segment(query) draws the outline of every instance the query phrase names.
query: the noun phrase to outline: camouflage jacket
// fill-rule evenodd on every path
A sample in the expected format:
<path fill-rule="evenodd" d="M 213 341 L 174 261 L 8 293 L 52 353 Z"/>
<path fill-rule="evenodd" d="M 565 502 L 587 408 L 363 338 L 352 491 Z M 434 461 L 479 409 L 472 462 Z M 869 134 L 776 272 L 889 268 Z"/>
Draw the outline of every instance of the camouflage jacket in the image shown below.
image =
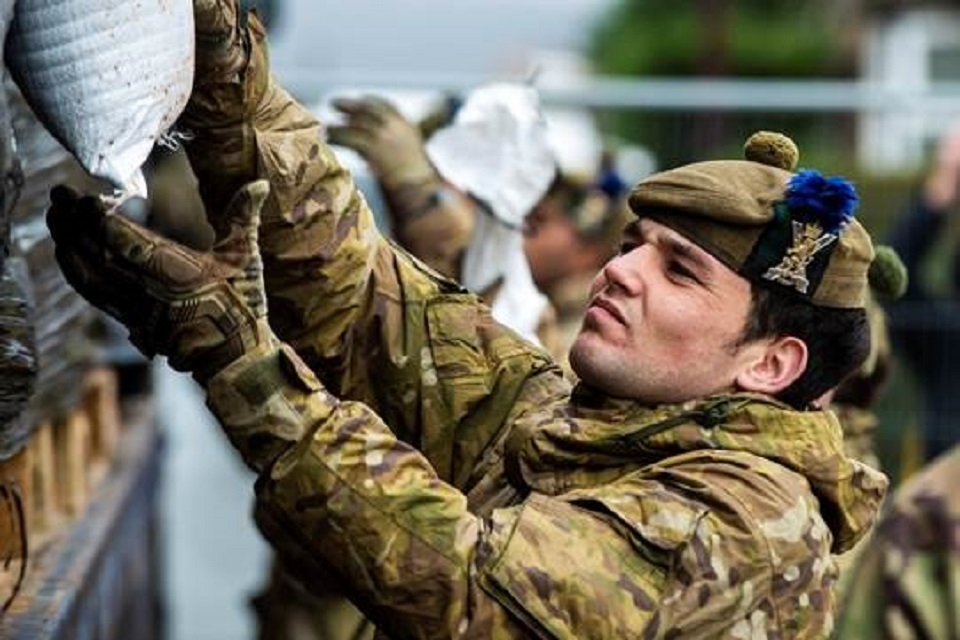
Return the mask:
<path fill-rule="evenodd" d="M 207 96 L 215 110 L 246 110 L 238 131 L 193 117 L 196 137 L 190 154 L 209 208 L 239 180 L 257 175 L 269 178 L 273 190 L 262 217 L 261 239 L 272 326 L 285 345 L 249 353 L 208 382 L 208 402 L 246 462 L 261 474 L 256 486 L 258 524 L 285 561 L 311 588 L 337 585 L 390 637 L 548 637 L 553 638 L 825 636 L 831 628 L 835 572 L 830 553 L 850 547 L 871 523 L 887 483 L 882 475 L 844 456 L 839 425 L 829 412 L 794 412 L 766 398 L 746 396 L 716 397 L 677 407 L 649 408 L 570 387 L 548 356 L 491 319 L 488 307 L 381 236 L 354 182 L 323 143 L 319 124 L 272 82 L 259 95 L 249 90 Z"/>
<path fill-rule="evenodd" d="M 881 464 L 876 448 L 876 434 L 879 423 L 877 416 L 872 410 L 863 408 L 848 404 L 835 403 L 831 408 L 838 418 L 843 430 L 845 451 L 848 456 L 865 463 L 876 469 L 881 469 Z"/>
<path fill-rule="evenodd" d="M 853 577 L 849 596 L 838 629 L 837 638 L 849 639 L 889 638 L 895 640 L 919 638 L 960 638 L 960 498 L 956 488 L 960 482 L 960 444 L 907 482 L 895 495 L 889 510 L 877 525 Z"/>

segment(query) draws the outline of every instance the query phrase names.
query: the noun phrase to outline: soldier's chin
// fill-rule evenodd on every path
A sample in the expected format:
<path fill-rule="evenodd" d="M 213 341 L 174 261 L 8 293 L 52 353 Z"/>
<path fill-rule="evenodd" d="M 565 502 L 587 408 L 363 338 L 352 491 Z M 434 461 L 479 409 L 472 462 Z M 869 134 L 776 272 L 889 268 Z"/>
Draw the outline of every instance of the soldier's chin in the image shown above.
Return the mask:
<path fill-rule="evenodd" d="M 599 352 L 602 346 L 598 342 L 597 337 L 587 332 L 581 332 L 572 345 L 568 356 L 568 360 L 571 368 L 580 381 L 592 387 L 602 390 L 606 388 L 604 371 Z"/>

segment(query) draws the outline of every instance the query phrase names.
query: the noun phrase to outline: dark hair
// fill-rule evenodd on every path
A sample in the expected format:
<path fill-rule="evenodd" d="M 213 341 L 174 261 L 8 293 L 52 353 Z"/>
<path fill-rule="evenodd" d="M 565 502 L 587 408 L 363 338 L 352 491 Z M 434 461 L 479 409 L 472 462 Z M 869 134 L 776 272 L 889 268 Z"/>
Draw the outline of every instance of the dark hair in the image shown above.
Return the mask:
<path fill-rule="evenodd" d="M 764 338 L 792 336 L 804 341 L 808 350 L 808 359 L 806 368 L 799 378 L 777 395 L 778 399 L 797 409 L 805 408 L 825 392 L 834 387 L 861 365 L 868 355 L 870 347 L 870 333 L 866 311 L 862 309 L 842 309 L 816 306 L 808 301 L 784 292 L 777 291 L 752 283 L 751 305 L 746 326 L 737 342 L 737 346 Z"/>

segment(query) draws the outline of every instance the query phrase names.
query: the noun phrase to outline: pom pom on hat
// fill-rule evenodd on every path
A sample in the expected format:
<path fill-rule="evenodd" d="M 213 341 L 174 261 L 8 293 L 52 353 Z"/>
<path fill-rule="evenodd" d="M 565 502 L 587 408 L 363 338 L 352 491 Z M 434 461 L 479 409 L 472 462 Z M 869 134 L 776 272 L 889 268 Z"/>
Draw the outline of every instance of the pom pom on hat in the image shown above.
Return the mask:
<path fill-rule="evenodd" d="M 777 132 L 759 131 L 750 136 L 744 145 L 744 156 L 748 160 L 775 167 L 788 171 L 793 171 L 799 163 L 799 150 L 795 143 L 787 136 Z"/>
<path fill-rule="evenodd" d="M 875 255 L 868 272 L 868 278 L 871 289 L 880 300 L 892 301 L 898 299 L 905 293 L 908 283 L 909 276 L 906 268 L 899 256 L 893 248 L 885 245 L 877 245 L 875 249 Z"/>

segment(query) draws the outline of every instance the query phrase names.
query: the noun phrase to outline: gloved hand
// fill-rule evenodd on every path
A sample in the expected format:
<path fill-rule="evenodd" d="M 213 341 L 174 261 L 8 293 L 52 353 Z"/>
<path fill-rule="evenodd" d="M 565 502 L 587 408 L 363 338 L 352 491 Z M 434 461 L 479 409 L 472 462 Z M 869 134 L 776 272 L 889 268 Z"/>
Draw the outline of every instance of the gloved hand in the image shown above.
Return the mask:
<path fill-rule="evenodd" d="M 428 159 L 419 127 L 402 116 L 394 106 L 384 99 L 369 96 L 361 99 L 339 99 L 334 101 L 333 106 L 346 116 L 346 124 L 328 127 L 328 142 L 353 149 L 365 158 L 386 189 L 395 189 L 401 186 L 437 178 L 437 173 Z"/>
<path fill-rule="evenodd" d="M 254 119 L 269 89 L 270 80 L 264 29 L 256 17 L 242 10 L 237 0 L 194 0 L 194 19 L 196 40 L 194 84 L 190 99 L 177 125 L 190 135 L 185 148 L 199 183 L 200 193 L 208 212 L 220 212 L 240 187 L 257 177 L 257 168 Z M 210 220 L 218 239 L 224 235 L 218 215 L 211 215 Z"/>
<path fill-rule="evenodd" d="M 213 118 L 220 124 L 229 124 L 241 121 L 245 115 L 249 116 L 255 109 L 269 81 L 264 47 L 253 45 L 263 40 L 264 33 L 260 21 L 241 9 L 237 0 L 194 0 L 194 21 L 196 45 L 194 90 L 183 116 L 183 122 L 188 125 L 199 118 L 208 128 Z"/>
<path fill-rule="evenodd" d="M 191 372 L 201 384 L 238 358 L 261 345 L 275 340 L 266 322 L 266 306 L 257 236 L 260 209 L 270 189 L 266 180 L 246 184 L 233 198 L 223 215 L 231 231 L 207 253 L 196 252 L 145 229 L 105 207 L 99 197 L 81 197 L 63 186 L 53 189 L 47 223 L 56 246 L 55 256 L 68 282 L 86 298 L 128 327 L 132 343 L 147 356 L 166 355 L 172 369 Z"/>

